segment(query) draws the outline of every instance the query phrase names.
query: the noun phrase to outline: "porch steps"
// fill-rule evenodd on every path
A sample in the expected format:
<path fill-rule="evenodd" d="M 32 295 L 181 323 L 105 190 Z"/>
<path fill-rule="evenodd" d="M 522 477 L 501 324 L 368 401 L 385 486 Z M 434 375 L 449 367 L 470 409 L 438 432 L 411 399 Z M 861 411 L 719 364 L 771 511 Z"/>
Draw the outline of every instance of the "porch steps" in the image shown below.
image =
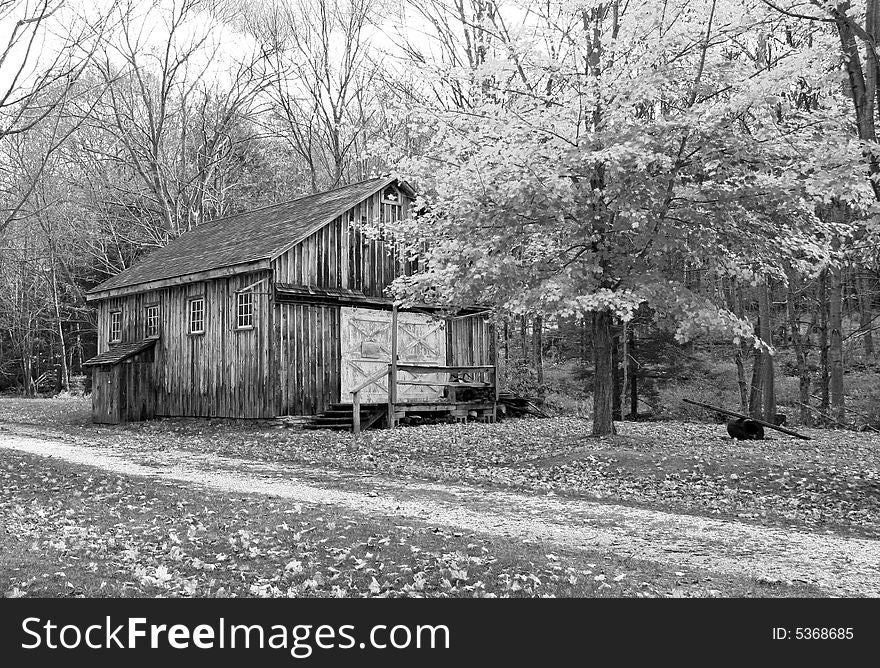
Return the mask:
<path fill-rule="evenodd" d="M 348 431 L 353 431 L 353 406 L 349 404 L 333 404 L 329 409 L 320 414 L 315 416 L 302 427 L 306 429 L 324 429 Z M 362 405 L 360 411 L 361 429 L 364 430 L 373 425 L 385 415 L 387 408 L 383 405 Z"/>

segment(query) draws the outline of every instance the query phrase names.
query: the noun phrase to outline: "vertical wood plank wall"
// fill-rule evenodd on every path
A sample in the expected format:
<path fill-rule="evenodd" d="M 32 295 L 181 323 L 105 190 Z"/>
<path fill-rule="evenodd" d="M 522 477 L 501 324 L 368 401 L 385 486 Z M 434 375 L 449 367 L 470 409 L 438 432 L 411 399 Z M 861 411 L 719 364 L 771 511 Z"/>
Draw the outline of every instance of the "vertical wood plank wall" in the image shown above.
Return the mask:
<path fill-rule="evenodd" d="M 408 216 L 410 201 L 406 196 L 401 196 L 401 206 L 381 202 L 381 193 L 377 193 L 308 237 L 275 260 L 273 264 L 276 282 L 325 288 L 341 288 L 361 291 L 368 297 L 383 297 L 385 288 L 399 275 L 412 275 L 417 269 L 417 263 L 405 259 L 382 233 L 376 240 L 364 232 L 364 226 L 381 228 L 384 224 Z"/>
<path fill-rule="evenodd" d="M 489 322 L 484 315 L 477 314 L 465 317 L 451 318 L 447 323 L 447 348 L 451 366 L 492 365 L 492 331 Z M 481 374 L 482 378 L 487 379 L 488 374 Z"/>
<path fill-rule="evenodd" d="M 279 303 L 274 309 L 279 323 L 278 334 L 275 345 L 278 368 L 279 415 L 312 415 L 324 411 L 332 404 L 340 402 L 340 310 L 338 306 L 301 304 L 297 303 Z"/>
<path fill-rule="evenodd" d="M 385 289 L 397 276 L 413 274 L 417 269 L 416 263 L 404 260 L 382 233 L 377 240 L 365 233 L 364 226 L 381 229 L 385 223 L 407 216 L 410 200 L 402 195 L 400 206 L 383 203 L 378 192 L 302 241 L 273 262 L 276 282 L 324 288 L 340 288 L 360 291 L 371 297 L 385 297 Z M 340 307 L 288 302 L 276 304 L 273 350 L 277 366 L 277 402 L 279 415 L 312 415 L 327 409 L 333 403 L 350 400 L 340 396 L 341 374 L 340 357 Z"/>
<path fill-rule="evenodd" d="M 156 345 L 150 380 L 157 392 L 155 413 L 159 416 L 185 416 L 250 418 L 273 417 L 275 413 L 275 377 L 270 358 L 273 301 L 270 297 L 272 278 L 270 271 L 249 273 L 100 301 L 99 309 L 98 352 L 109 349 L 109 312 L 122 307 L 122 341 L 129 342 L 145 337 L 145 305 L 158 303 L 160 307 L 160 339 Z M 263 278 L 267 280 L 255 288 L 255 328 L 248 330 L 235 330 L 235 292 Z M 188 335 L 188 299 L 200 296 L 205 297 L 205 334 Z"/>
<path fill-rule="evenodd" d="M 106 424 L 118 424 L 121 420 L 119 401 L 120 395 L 119 385 L 121 370 L 121 365 L 93 367 L 92 402 L 92 418 L 94 422 Z"/>

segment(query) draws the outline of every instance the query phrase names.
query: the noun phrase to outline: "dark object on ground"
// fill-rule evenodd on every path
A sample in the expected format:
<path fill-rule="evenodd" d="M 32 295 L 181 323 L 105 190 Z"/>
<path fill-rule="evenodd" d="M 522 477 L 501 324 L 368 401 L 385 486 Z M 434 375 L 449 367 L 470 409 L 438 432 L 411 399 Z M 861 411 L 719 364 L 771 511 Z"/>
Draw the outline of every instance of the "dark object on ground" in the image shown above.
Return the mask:
<path fill-rule="evenodd" d="M 524 415 L 532 415 L 545 418 L 550 417 L 547 413 L 536 404 L 536 400 L 532 398 L 520 396 L 510 392 L 502 392 L 498 394 L 499 414 L 505 417 L 520 417 Z"/>
<path fill-rule="evenodd" d="M 683 399 L 682 401 L 689 404 L 698 406 L 713 411 L 721 412 L 732 417 L 739 418 L 746 420 L 750 420 L 758 424 L 796 437 L 803 440 L 811 440 L 811 438 L 780 426 L 739 413 L 731 411 L 715 406 L 687 399 Z"/>
<path fill-rule="evenodd" d="M 743 418 L 738 418 L 727 422 L 727 431 L 730 436 L 738 440 L 760 440 L 764 438 L 764 429 L 760 424 L 752 420 Z"/>
<path fill-rule="evenodd" d="M 787 420 L 787 416 L 782 413 L 776 413 L 774 417 L 774 423 L 778 426 L 785 425 Z"/>
<path fill-rule="evenodd" d="M 649 411 L 647 412 L 629 413 L 623 417 L 627 421 L 649 421 L 654 419 L 656 415 L 654 412 Z"/>

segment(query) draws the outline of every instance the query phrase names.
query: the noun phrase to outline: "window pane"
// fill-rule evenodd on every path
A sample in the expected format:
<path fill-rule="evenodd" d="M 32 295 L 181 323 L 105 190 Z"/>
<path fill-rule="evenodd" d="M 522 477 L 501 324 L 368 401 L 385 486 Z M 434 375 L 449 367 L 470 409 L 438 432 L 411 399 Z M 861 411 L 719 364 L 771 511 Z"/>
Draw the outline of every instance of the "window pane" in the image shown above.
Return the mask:
<path fill-rule="evenodd" d="M 204 299 L 202 298 L 190 301 L 190 315 L 189 319 L 190 323 L 190 333 L 196 334 L 204 332 Z"/>
<path fill-rule="evenodd" d="M 156 336 L 159 332 L 159 305 L 152 305 L 147 307 L 146 308 L 146 336 Z"/>
<path fill-rule="evenodd" d="M 114 311 L 110 313 L 109 342 L 119 342 L 121 339 L 121 325 L 122 311 Z"/>
<path fill-rule="evenodd" d="M 253 327 L 254 295 L 250 292 L 245 293 L 238 293 L 237 298 L 237 327 L 242 328 Z"/>

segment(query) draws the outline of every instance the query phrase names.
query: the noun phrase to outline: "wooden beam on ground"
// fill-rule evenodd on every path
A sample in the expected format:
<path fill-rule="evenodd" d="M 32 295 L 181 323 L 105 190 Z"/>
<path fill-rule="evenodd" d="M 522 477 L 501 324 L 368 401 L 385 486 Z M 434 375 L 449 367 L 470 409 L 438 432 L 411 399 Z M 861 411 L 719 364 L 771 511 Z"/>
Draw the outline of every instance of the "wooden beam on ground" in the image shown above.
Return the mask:
<path fill-rule="evenodd" d="M 746 415 L 715 406 L 687 399 L 682 399 L 683 402 L 694 405 L 735 417 L 748 420 L 769 428 L 779 431 L 803 440 L 811 440 L 810 437 L 768 422 Z"/>

